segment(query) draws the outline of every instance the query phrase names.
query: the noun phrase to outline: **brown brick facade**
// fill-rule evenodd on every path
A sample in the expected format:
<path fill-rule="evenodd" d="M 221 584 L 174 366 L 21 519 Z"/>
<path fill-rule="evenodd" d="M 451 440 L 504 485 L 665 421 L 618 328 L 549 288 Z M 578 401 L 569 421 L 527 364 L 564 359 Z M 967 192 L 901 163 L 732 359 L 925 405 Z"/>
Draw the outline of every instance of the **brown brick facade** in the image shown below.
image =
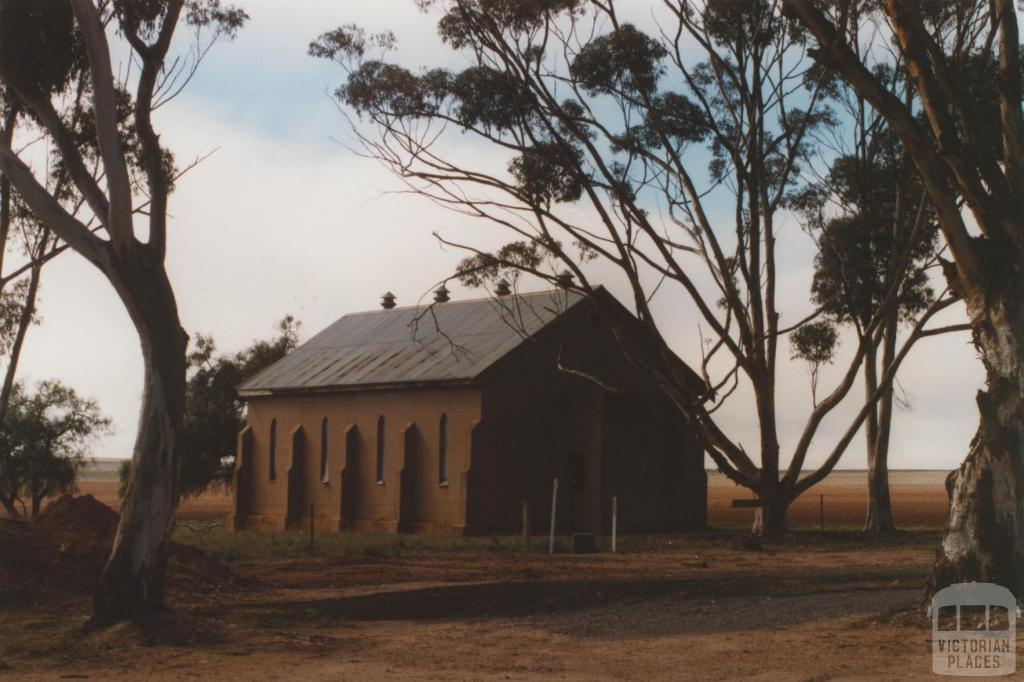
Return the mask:
<path fill-rule="evenodd" d="M 617 497 L 621 531 L 672 531 L 706 526 L 706 480 L 701 447 L 658 391 L 625 360 L 618 345 L 590 309 L 578 307 L 567 312 L 555 327 L 506 356 L 481 376 L 461 386 L 417 385 L 342 388 L 315 392 L 294 391 L 248 397 L 248 427 L 240 434 L 235 479 L 235 510 L 228 522 L 235 529 L 278 530 L 309 528 L 311 510 L 316 529 L 448 533 L 521 532 L 524 502 L 534 534 L 546 531 L 550 519 L 552 481 L 558 477 L 557 525 L 559 532 L 609 530 L 612 497 Z M 383 481 L 377 477 L 378 429 L 383 435 Z M 447 480 L 441 480 L 441 449 L 446 453 Z M 327 474 L 321 476 L 322 454 Z"/>

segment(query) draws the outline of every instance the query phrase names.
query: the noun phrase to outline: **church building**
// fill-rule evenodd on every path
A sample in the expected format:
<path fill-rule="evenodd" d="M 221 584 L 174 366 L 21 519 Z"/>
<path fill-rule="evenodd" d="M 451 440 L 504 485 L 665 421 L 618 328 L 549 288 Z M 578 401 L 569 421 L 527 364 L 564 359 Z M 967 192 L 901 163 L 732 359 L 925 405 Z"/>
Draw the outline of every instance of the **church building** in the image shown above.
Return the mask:
<path fill-rule="evenodd" d="M 637 368 L 635 358 L 652 356 L 654 346 L 637 318 L 602 288 L 590 297 L 565 289 L 518 295 L 501 286 L 493 297 L 451 302 L 443 286 L 430 306 L 396 307 L 393 295 L 385 295 L 382 309 L 345 315 L 275 364 L 243 383 L 238 390 L 247 403 L 247 425 L 239 436 L 230 528 L 272 531 L 308 528 L 311 521 L 318 531 L 358 530 L 468 534 L 521 532 L 525 515 L 532 533 L 548 532 L 554 479 L 558 479 L 556 521 L 558 532 L 609 532 L 613 497 L 617 498 L 620 532 L 661 532 L 703 528 L 706 524 L 706 480 L 703 451 L 695 434 L 649 378 Z M 704 387 L 699 377 L 673 355 L 672 366 L 698 392 Z"/>

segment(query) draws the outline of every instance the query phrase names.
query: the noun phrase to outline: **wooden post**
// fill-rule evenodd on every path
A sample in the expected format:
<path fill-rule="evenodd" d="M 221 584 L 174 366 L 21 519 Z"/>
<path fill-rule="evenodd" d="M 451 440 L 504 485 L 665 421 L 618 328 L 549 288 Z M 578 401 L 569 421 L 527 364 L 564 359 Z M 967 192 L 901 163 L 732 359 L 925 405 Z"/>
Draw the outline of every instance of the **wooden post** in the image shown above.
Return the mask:
<path fill-rule="evenodd" d="M 820 527 L 820 531 L 823 532 L 825 528 L 824 521 L 824 495 L 822 493 L 819 500 L 819 513 Z"/>
<path fill-rule="evenodd" d="M 310 515 L 309 538 L 309 545 L 310 549 L 314 549 L 314 506 L 312 502 L 310 505 Z"/>
<path fill-rule="evenodd" d="M 549 540 L 549 554 L 554 554 L 554 549 L 555 530 L 556 520 L 557 496 L 558 492 L 558 479 L 554 477 L 553 482 L 552 497 Z"/>
<path fill-rule="evenodd" d="M 612 502 L 611 538 L 611 550 L 614 554 L 617 549 L 617 497 L 613 495 Z"/>
<path fill-rule="evenodd" d="M 522 500 L 522 537 L 525 544 L 529 544 L 529 502 L 526 500 Z"/>

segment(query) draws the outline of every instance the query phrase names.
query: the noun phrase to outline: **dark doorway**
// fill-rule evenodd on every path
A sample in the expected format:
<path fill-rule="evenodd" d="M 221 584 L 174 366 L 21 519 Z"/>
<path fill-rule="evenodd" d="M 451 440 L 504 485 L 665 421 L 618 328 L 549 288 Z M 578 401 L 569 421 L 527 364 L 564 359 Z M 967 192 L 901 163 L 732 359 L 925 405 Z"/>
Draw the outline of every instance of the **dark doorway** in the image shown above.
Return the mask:
<path fill-rule="evenodd" d="M 306 457 L 304 433 L 300 426 L 292 435 L 292 458 L 287 474 L 287 514 L 286 527 L 290 529 L 302 529 L 304 516 L 308 515 L 308 485 L 305 479 L 306 473 Z"/>
<path fill-rule="evenodd" d="M 565 454 L 565 471 L 564 476 L 565 494 L 563 498 L 565 502 L 567 529 L 569 533 L 584 530 L 584 513 L 585 469 L 585 459 L 581 452 L 570 451 Z"/>

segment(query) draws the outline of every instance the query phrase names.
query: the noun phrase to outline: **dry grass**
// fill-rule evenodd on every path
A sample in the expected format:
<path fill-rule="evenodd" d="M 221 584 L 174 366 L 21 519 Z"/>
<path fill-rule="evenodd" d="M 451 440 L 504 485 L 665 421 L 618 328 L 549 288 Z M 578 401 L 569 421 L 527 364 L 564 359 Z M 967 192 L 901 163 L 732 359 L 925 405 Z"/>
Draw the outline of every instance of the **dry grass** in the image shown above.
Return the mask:
<path fill-rule="evenodd" d="M 822 497 L 824 502 L 824 520 L 826 529 L 858 529 L 864 524 L 868 501 L 865 471 L 837 471 L 795 501 L 790 508 L 790 525 L 795 528 L 819 528 Z M 890 485 L 894 517 L 898 527 L 906 529 L 937 529 L 944 525 L 948 510 L 948 504 L 944 484 L 947 471 L 891 471 Z M 718 473 L 709 473 L 708 504 L 709 522 L 711 526 L 724 528 L 747 527 L 752 523 L 754 511 L 748 508 L 732 508 L 732 499 L 751 499 L 751 492 L 737 486 Z"/>
<path fill-rule="evenodd" d="M 826 529 L 843 530 L 859 528 L 863 523 L 867 507 L 866 471 L 840 471 L 834 473 L 792 504 L 789 523 L 796 529 L 819 528 L 821 496 L 824 496 L 824 516 Z M 938 529 L 944 524 L 948 510 L 944 484 L 946 471 L 893 471 L 889 477 L 897 526 L 907 529 Z M 714 528 L 742 528 L 752 524 L 753 510 L 732 507 L 732 500 L 751 498 L 749 491 L 736 486 L 719 474 L 710 471 L 708 493 L 709 525 Z M 230 512 L 231 494 L 221 489 L 183 500 L 178 515 L 180 521 L 220 521 Z M 108 478 L 94 477 L 80 481 L 80 492 L 91 494 L 108 506 L 118 510 L 117 482 Z"/>
<path fill-rule="evenodd" d="M 795 528 L 818 528 L 820 521 L 820 508 L 823 496 L 825 529 L 839 530 L 860 528 L 867 510 L 866 472 L 861 471 L 837 471 L 811 489 L 790 508 L 790 523 Z M 909 529 L 931 529 L 943 527 L 946 517 L 947 507 L 944 483 L 947 471 L 893 471 L 890 475 L 894 512 L 898 527 Z M 750 492 L 735 485 L 719 473 L 711 472 L 708 476 L 708 521 L 713 528 L 739 528 L 751 525 L 754 519 L 754 510 L 732 508 L 732 500 L 752 498 Z M 231 499 L 229 491 L 213 491 L 196 497 L 186 498 L 178 509 L 178 519 L 182 521 L 220 521 L 230 512 Z M 89 494 L 107 506 L 117 510 L 120 506 L 116 480 L 97 476 L 83 479 L 79 484 L 81 494 Z"/>

